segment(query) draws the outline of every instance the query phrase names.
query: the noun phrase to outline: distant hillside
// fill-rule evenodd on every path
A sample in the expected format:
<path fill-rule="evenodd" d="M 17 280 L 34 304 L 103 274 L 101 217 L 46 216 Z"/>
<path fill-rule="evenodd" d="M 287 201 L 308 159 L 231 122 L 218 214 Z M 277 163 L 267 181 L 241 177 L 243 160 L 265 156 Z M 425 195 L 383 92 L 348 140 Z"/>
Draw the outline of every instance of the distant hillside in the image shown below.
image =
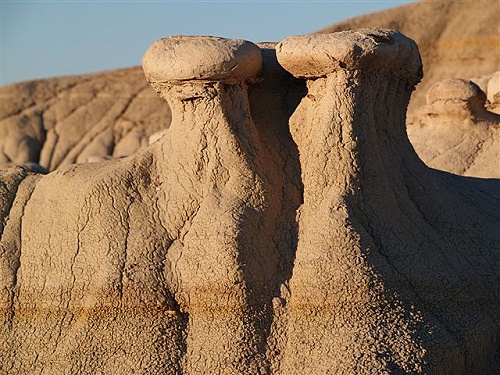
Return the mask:
<path fill-rule="evenodd" d="M 83 162 L 92 157 L 112 156 L 117 157 L 130 155 L 138 149 L 146 145 L 151 134 L 168 127 L 170 120 L 170 110 L 166 102 L 159 98 L 146 80 L 140 67 L 94 74 L 29 81 L 0 87 L 0 164 L 35 162 L 50 170 L 77 162 Z"/>

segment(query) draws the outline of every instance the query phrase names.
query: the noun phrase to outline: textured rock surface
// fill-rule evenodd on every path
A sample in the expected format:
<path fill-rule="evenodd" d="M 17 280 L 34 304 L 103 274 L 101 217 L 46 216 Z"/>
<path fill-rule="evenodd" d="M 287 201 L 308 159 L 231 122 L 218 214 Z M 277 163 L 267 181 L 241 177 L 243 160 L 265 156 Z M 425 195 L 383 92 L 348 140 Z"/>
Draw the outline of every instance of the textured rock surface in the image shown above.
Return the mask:
<path fill-rule="evenodd" d="M 162 134 L 170 122 L 170 114 L 166 104 L 161 102 L 147 85 L 139 68 L 129 70 L 77 77 L 59 78 L 15 84 L 0 88 L 0 167 L 12 163 L 36 163 L 49 170 L 76 162 L 103 160 L 112 156 L 117 157 L 128 155 L 147 144 L 151 134 Z M 412 4 L 356 18 L 328 27 L 322 31 L 339 31 L 347 29 L 365 27 L 385 27 L 399 30 L 417 41 L 423 57 L 425 77 L 413 95 L 410 104 L 410 114 L 425 104 L 425 95 L 429 88 L 438 81 L 448 78 L 469 79 L 489 74 L 500 69 L 500 27 L 498 23 L 500 16 L 500 3 L 496 1 L 482 1 L 480 6 L 473 2 L 430 1 Z M 204 75 L 214 67 L 221 56 L 230 56 L 232 47 L 227 46 L 224 52 L 220 51 L 211 63 L 204 61 L 205 72 L 200 72 L 198 67 L 194 67 L 189 71 L 185 70 L 182 59 L 175 60 L 167 69 L 179 79 L 195 78 Z M 455 155 L 463 155 L 453 170 L 461 170 L 460 165 L 475 157 L 476 147 L 467 150 L 463 149 Z M 203 56 L 202 46 L 198 45 L 189 51 L 191 58 Z M 490 80 L 492 86 L 500 87 L 497 75 L 496 81 Z M 476 175 L 485 176 L 484 171 Z"/>
<path fill-rule="evenodd" d="M 410 94 L 422 73 L 416 44 L 395 31 L 362 30 L 331 35 L 333 49 L 320 51 L 330 55 L 333 67 L 320 76 L 306 75 L 316 43 L 313 37 L 294 37 L 281 42 L 275 49 L 263 44 L 260 76 L 228 80 L 226 72 L 209 80 L 179 80 L 150 82 L 172 109 L 172 125 L 163 137 L 127 158 L 62 167 L 45 176 L 17 167 L 2 172 L 0 188 L 0 299 L 0 373 L 93 374 L 157 373 L 162 374 L 363 374 L 382 373 L 485 374 L 499 368 L 500 188 L 498 181 L 460 177 L 427 168 L 414 153 L 405 132 L 405 110 Z M 206 54 L 217 53 L 235 41 L 211 38 Z M 277 62 L 288 68 L 291 52 L 303 60 L 293 59 L 293 73 L 308 80 L 293 79 Z M 346 62 L 343 58 L 349 49 L 354 59 Z M 392 69 L 387 69 L 387 55 L 392 57 Z M 169 63 L 165 55 L 157 59 Z"/>
<path fill-rule="evenodd" d="M 488 84 L 495 76 L 485 81 L 484 87 L 490 87 L 489 95 L 493 102 L 486 102 L 487 96 L 476 84 L 470 81 L 455 79 L 441 81 L 432 86 L 427 95 L 427 105 L 414 113 L 409 122 L 408 135 L 419 156 L 431 167 L 462 175 L 481 177 L 500 177 L 500 115 L 489 111 L 486 107 L 494 111 L 496 107 L 493 91 L 493 85 Z"/>
<path fill-rule="evenodd" d="M 170 111 L 167 105 L 159 99 L 145 79 L 142 72 L 134 68 L 107 73 L 32 81 L 0 87 L 0 167 L 13 163 L 36 163 L 47 169 L 52 170 L 78 162 L 84 162 L 91 158 L 109 156 L 120 157 L 129 155 L 148 144 L 149 136 L 159 130 L 167 128 L 170 122 Z"/>
<path fill-rule="evenodd" d="M 451 78 L 469 79 L 475 77 L 487 75 L 500 70 L 500 25 L 498 21 L 500 17 L 500 2 L 493 0 L 481 1 L 481 5 L 474 2 L 449 0 L 437 1 L 430 0 L 417 2 L 383 11 L 358 17 L 329 26 L 319 32 L 334 32 L 365 27 L 383 27 L 398 30 L 417 42 L 422 56 L 425 74 L 422 82 L 417 88 L 412 97 L 409 108 L 410 112 L 424 105 L 426 93 L 432 85 L 441 80 Z"/>
<path fill-rule="evenodd" d="M 216 37 L 172 36 L 158 41 L 151 46 L 143 59 L 142 64 L 148 80 L 158 82 L 194 80 L 213 80 L 234 78 L 239 79 L 252 77 L 258 74 L 261 68 L 261 56 L 259 48 L 252 43 L 241 40 L 225 40 Z"/>
<path fill-rule="evenodd" d="M 500 114 L 500 70 L 492 74 L 480 77 L 471 78 L 470 80 L 480 87 L 480 88 L 486 95 L 487 100 L 486 104 L 486 108 L 490 111 L 495 113 Z"/>

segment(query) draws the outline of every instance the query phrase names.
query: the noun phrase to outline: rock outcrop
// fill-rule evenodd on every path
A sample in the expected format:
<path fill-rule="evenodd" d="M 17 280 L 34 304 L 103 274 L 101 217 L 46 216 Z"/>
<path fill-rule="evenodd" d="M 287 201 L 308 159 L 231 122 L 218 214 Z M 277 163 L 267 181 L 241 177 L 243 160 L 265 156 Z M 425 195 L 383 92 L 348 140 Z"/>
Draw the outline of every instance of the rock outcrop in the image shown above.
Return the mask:
<path fill-rule="evenodd" d="M 1 109 L 0 114 L 0 168 L 13 163 L 18 164 L 35 163 L 49 171 L 78 162 L 85 162 L 91 159 L 106 157 L 121 157 L 130 155 L 139 149 L 148 145 L 149 138 L 152 134 L 168 127 L 170 122 L 170 111 L 167 105 L 158 98 L 145 79 L 143 73 L 135 68 L 106 73 L 31 81 L 1 87 L 0 92 Z"/>
<path fill-rule="evenodd" d="M 451 79 L 437 82 L 427 93 L 427 105 L 415 112 L 410 118 L 408 129 L 408 135 L 418 155 L 431 167 L 461 175 L 490 178 L 500 178 L 500 115 L 487 110 L 487 106 L 495 109 L 495 96 L 490 87 L 490 97 L 492 101 L 487 103 L 487 96 L 478 85 L 471 81 L 456 79 Z"/>
<path fill-rule="evenodd" d="M 500 114 L 500 71 L 495 72 L 495 73 L 484 76 L 469 79 L 474 83 L 485 93 L 486 97 L 486 107 L 488 111 Z"/>
<path fill-rule="evenodd" d="M 423 62 L 425 74 L 423 79 L 412 96 L 409 108 L 410 113 L 425 104 L 426 92 L 438 81 L 455 78 L 466 79 L 487 75 L 500 70 L 500 26 L 498 22 L 500 18 L 500 3 L 496 1 L 484 1 L 479 5 L 474 2 L 447 0 L 437 1 L 425 0 L 339 22 L 323 29 L 318 32 L 335 32 L 366 27 L 378 27 L 396 29 L 416 41 L 419 47 Z"/>
<path fill-rule="evenodd" d="M 500 192 L 498 181 L 460 177 L 425 167 L 413 150 L 405 132 L 405 111 L 411 94 L 423 71 L 416 43 L 395 31 L 368 29 L 324 35 L 290 37 L 276 46 L 210 37 L 170 37 L 153 44 L 142 61 L 147 78 L 172 109 L 172 123 L 167 133 L 147 147 L 126 158 L 63 167 L 45 176 L 17 166 L 2 173 L 0 189 L 1 209 L 0 271 L 1 297 L 0 365 L 2 373 L 217 374 L 366 374 L 377 373 L 484 374 L 499 368 Z M 176 59 L 187 62 L 181 69 L 175 63 Z"/>
<path fill-rule="evenodd" d="M 148 139 L 156 139 L 157 135 L 164 134 L 171 120 L 168 106 L 157 98 L 144 79 L 139 67 L 126 70 L 99 74 L 42 80 L 15 84 L 0 88 L 0 167 L 13 163 L 26 164 L 51 170 L 76 162 L 104 160 L 108 158 L 126 156 L 148 144 Z M 432 85 L 441 80 L 454 78 L 467 79 L 487 75 L 500 69 L 500 29 L 498 23 L 500 16 L 500 4 L 496 1 L 483 1 L 480 6 L 472 2 L 440 1 L 423 1 L 347 20 L 325 28 L 320 32 L 330 32 L 367 27 L 382 27 L 399 30 L 413 39 L 418 43 L 425 67 L 425 77 L 412 96 L 409 112 L 413 113 L 425 104 L 425 95 Z M 474 148 L 467 151 L 452 169 L 461 170 L 461 166 L 476 155 Z M 479 171 L 478 176 L 487 176 L 486 171 Z M 420 153 L 427 163 L 426 153 Z M 500 88 L 498 78 L 495 87 Z"/>

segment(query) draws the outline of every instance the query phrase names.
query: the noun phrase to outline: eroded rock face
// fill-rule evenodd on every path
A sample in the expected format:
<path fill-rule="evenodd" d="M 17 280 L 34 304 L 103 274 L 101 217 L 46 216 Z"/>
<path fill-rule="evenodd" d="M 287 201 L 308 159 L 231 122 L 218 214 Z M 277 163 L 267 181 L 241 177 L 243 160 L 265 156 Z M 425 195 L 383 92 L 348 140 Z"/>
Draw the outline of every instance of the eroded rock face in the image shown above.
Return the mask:
<path fill-rule="evenodd" d="M 497 22 L 500 17 L 500 2 L 488 1 L 480 6 L 476 3 L 450 0 L 438 1 L 432 0 L 428 1 L 424 0 L 370 14 L 360 16 L 340 22 L 325 28 L 318 32 L 335 32 L 366 27 L 370 28 L 377 27 L 396 29 L 417 42 L 422 57 L 425 73 L 422 81 L 418 86 L 412 96 L 408 109 L 410 113 L 424 105 L 426 101 L 425 96 L 430 87 L 440 80 L 458 78 L 465 79 L 492 74 L 500 69 L 500 61 L 498 57 L 498 49 L 500 45 L 500 29 Z"/>
<path fill-rule="evenodd" d="M 405 132 L 405 109 L 414 86 L 421 79 L 421 62 L 416 44 L 396 31 L 367 29 L 315 37 L 292 37 L 278 44 L 259 47 L 247 41 L 208 37 L 164 38 L 153 45 L 142 60 L 147 78 L 172 109 L 172 126 L 161 138 L 128 158 L 65 167 L 44 176 L 16 167 L 2 173 L 0 189 L 1 209 L 1 364 L 3 373 L 25 373 L 300 374 L 359 374 L 386 373 L 479 374 L 498 368 L 500 249 L 499 181 L 464 178 L 427 168 L 414 153 Z M 207 58 L 192 59 L 189 77 L 179 73 L 170 61 L 177 58 L 189 62 L 189 51 L 202 44 Z"/>
<path fill-rule="evenodd" d="M 35 163 L 50 171 L 75 163 L 86 162 L 90 159 L 127 156 L 148 145 L 149 136 L 168 127 L 170 120 L 170 111 L 167 105 L 157 97 L 145 79 L 142 72 L 135 69 L 126 69 L 107 73 L 32 81 L 0 87 L 0 99 L 2 103 L 0 114 L 0 168 L 12 164 L 22 164 Z"/>
<path fill-rule="evenodd" d="M 0 99 L 4 105 L 0 106 L 0 168 L 14 163 L 52 170 L 77 162 L 97 161 L 126 156 L 148 145 L 148 139 L 155 139 L 166 131 L 171 119 L 167 104 L 159 99 L 147 84 L 139 67 L 134 67 L 126 70 L 101 74 L 49 79 L 16 84 L 0 88 Z M 500 88 L 499 78 L 488 80 L 492 89 L 488 90 L 471 77 L 489 75 L 500 69 L 497 53 L 500 40 L 498 21 L 500 17 L 500 3 L 491 1 L 479 6 L 473 2 L 443 1 L 421 1 L 344 21 L 326 28 L 319 32 L 330 32 L 370 27 L 381 27 L 399 30 L 418 43 L 425 69 L 425 77 L 414 92 L 409 105 L 409 115 L 425 105 L 425 95 L 432 85 L 444 79 L 467 79 L 478 83 L 484 92 L 497 93 Z M 439 148 L 429 145 L 429 152 L 419 152 L 424 161 L 432 165 L 435 158 L 451 159 L 442 165 L 445 170 L 481 177 L 497 177 L 497 172 L 487 165 L 481 171 L 478 163 L 473 170 L 463 169 L 476 155 L 476 147 L 456 153 L 452 160 L 446 147 L 443 155 L 435 155 Z M 183 61 L 175 60 L 169 68 L 177 67 L 177 79 L 197 77 L 189 75 L 197 70 L 183 71 Z M 497 105 L 487 107 L 490 111 L 500 113 L 500 98 L 494 99 L 488 93 L 488 100 L 492 103 L 496 100 Z M 204 56 L 203 49 L 196 45 L 189 53 L 193 56 Z M 453 139 L 470 138 L 472 134 L 457 134 Z M 213 62 L 205 61 L 203 68 L 210 70 Z M 422 134 L 415 136 L 425 140 L 427 132 L 423 129 Z M 423 143 L 419 141 L 416 147 L 420 148 Z"/>
<path fill-rule="evenodd" d="M 488 95 L 492 101 L 487 100 L 487 96 L 475 82 L 459 79 L 449 79 L 437 83 L 427 92 L 427 104 L 409 118 L 408 135 L 416 151 L 426 164 L 434 168 L 466 176 L 485 177 L 500 177 L 500 115 L 488 110 L 496 108 L 492 84 Z M 490 77 L 483 85 L 487 88 L 490 81 L 495 79 Z"/>

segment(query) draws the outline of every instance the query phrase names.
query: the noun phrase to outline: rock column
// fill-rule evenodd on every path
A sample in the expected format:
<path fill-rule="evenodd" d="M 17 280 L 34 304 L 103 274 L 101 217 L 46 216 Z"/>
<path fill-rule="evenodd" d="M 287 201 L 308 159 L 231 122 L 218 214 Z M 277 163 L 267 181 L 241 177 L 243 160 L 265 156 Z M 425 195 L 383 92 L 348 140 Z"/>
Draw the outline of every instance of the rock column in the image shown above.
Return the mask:
<path fill-rule="evenodd" d="M 169 131 L 189 136 L 181 137 L 182 142 L 200 143 L 200 155 L 192 156 L 199 160 L 198 169 L 192 171 L 200 183 L 200 204 L 179 232 L 179 237 L 169 249 L 167 260 L 172 270 L 172 281 L 181 310 L 189 315 L 184 369 L 190 374 L 255 374 L 266 373 L 265 341 L 266 322 L 270 317 L 268 282 L 276 272 L 277 254 L 273 253 L 271 237 L 277 214 L 274 204 L 279 200 L 272 187 L 266 180 L 260 161 L 267 159 L 250 115 L 246 82 L 256 78 L 261 69 L 261 50 L 250 42 L 209 37 L 173 37 L 163 39 L 152 45 L 142 61 L 146 76 L 172 109 L 172 122 Z M 168 207 L 170 192 L 166 192 L 165 200 Z M 164 144 L 164 152 L 168 152 L 169 144 Z M 166 159 L 164 168 L 171 168 Z"/>
<path fill-rule="evenodd" d="M 276 47 L 278 60 L 284 68 L 297 77 L 307 79 L 308 93 L 291 118 L 291 131 L 299 150 L 304 188 L 304 202 L 298 213 L 299 239 L 291 284 L 287 344 L 281 369 L 283 374 L 340 374 L 371 373 L 398 368 L 407 371 L 418 371 L 424 351 L 413 334 L 419 318 L 411 316 L 393 295 L 385 291 L 386 285 L 397 278 L 377 251 L 377 245 L 369 234 L 370 227 L 362 228 L 359 218 L 374 208 L 374 214 L 390 217 L 397 204 L 391 193 L 393 186 L 404 186 L 403 173 L 408 165 L 421 169 L 421 164 L 412 153 L 404 129 L 405 110 L 411 91 L 420 78 L 421 68 L 417 45 L 397 32 L 380 30 L 360 30 L 343 33 L 290 37 Z M 383 215 L 378 205 L 375 209 L 372 199 L 377 197 L 388 204 Z"/>

